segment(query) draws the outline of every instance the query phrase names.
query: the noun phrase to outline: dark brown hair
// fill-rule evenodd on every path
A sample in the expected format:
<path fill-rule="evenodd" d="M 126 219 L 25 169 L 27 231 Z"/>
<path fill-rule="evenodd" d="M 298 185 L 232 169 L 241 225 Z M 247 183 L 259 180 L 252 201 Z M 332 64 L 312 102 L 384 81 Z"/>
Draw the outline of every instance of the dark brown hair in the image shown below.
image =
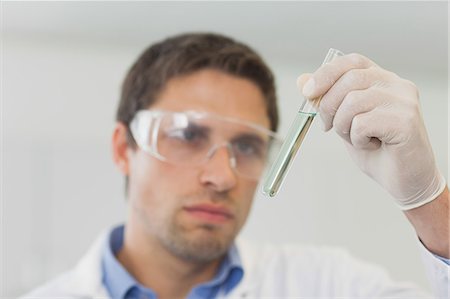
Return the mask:
<path fill-rule="evenodd" d="M 278 111 L 276 101 L 276 95 L 274 79 L 272 72 L 258 54 L 248 46 L 222 35 L 210 33 L 189 33 L 175 36 L 154 44 L 144 51 L 129 71 L 123 83 L 121 97 L 116 116 L 116 120 L 124 124 L 128 127 L 135 114 L 140 110 L 149 108 L 155 101 L 158 95 L 169 80 L 177 76 L 184 75 L 208 68 L 220 70 L 226 73 L 250 80 L 258 86 L 265 98 L 267 113 L 270 120 L 271 130 L 276 131 L 278 126 Z"/>

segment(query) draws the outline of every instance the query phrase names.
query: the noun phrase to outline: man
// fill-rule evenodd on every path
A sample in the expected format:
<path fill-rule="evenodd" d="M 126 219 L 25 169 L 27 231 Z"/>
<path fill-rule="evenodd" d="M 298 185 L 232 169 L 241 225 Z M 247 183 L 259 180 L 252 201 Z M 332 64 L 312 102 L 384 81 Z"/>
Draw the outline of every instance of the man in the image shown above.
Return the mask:
<path fill-rule="evenodd" d="M 276 134 L 278 120 L 274 81 L 271 71 L 254 51 L 245 45 L 223 36 L 212 34 L 186 34 L 167 39 L 152 46 L 144 52 L 130 70 L 124 82 L 112 143 L 115 164 L 126 177 L 127 198 L 129 207 L 126 223 L 101 237 L 76 268 L 26 296 L 37 298 L 209 298 L 229 297 L 234 298 L 288 297 L 307 298 L 411 298 L 426 296 L 412 286 L 393 282 L 380 268 L 357 261 L 340 251 L 307 247 L 261 247 L 235 240 L 248 215 L 257 184 L 270 157 L 279 144 Z M 350 153 L 360 168 L 389 191 L 414 227 L 423 245 L 424 259 L 437 296 L 448 298 L 449 276 L 449 194 L 443 178 L 437 169 L 420 113 L 417 90 L 413 84 L 381 68 L 364 56 L 352 54 L 340 57 L 311 74 L 301 75 L 297 83 L 306 97 L 313 99 L 324 95 L 319 105 L 320 114 L 327 130 L 334 128 L 345 141 Z"/>

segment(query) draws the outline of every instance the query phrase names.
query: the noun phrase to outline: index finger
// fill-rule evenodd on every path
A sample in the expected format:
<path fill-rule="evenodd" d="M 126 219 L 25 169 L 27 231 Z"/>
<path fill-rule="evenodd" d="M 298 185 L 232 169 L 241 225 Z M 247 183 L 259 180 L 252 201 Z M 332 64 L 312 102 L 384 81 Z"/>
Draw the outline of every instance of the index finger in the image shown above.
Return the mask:
<path fill-rule="evenodd" d="M 330 62 L 318 68 L 313 74 L 311 78 L 307 81 L 303 87 L 302 92 L 305 97 L 312 99 L 319 97 L 325 94 L 342 75 L 352 69 L 364 69 L 376 65 L 375 63 L 368 58 L 362 55 L 355 53 L 337 57 Z"/>

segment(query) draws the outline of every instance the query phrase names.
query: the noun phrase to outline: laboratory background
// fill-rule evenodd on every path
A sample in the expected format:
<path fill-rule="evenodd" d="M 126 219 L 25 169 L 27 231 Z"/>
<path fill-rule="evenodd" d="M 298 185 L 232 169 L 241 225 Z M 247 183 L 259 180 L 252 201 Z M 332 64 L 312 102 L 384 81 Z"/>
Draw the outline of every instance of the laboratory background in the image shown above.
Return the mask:
<path fill-rule="evenodd" d="M 304 72 L 312 72 L 319 66 L 330 46 L 346 53 L 357 52 L 367 56 L 383 67 L 415 82 L 419 89 L 424 118 L 439 167 L 448 181 L 449 146 L 448 59 L 448 2 L 318 2 L 1 2 L 2 44 L 1 79 L 1 298 L 14 298 L 75 265 L 99 233 L 125 219 L 124 179 L 112 163 L 110 142 L 122 81 L 128 69 L 141 52 L 152 43 L 175 34 L 194 31 L 222 33 L 249 44 L 263 56 L 276 75 L 281 119 L 280 134 L 286 133 L 302 100 L 295 84 L 297 76 Z M 346 151 L 343 141 L 332 131 L 324 133 L 317 118 L 297 156 L 277 198 L 266 198 L 258 190 L 253 210 L 241 236 L 258 242 L 304 244 L 345 247 L 354 256 L 384 266 L 395 279 L 410 281 L 428 289 L 413 228 L 387 193 L 354 165 Z"/>

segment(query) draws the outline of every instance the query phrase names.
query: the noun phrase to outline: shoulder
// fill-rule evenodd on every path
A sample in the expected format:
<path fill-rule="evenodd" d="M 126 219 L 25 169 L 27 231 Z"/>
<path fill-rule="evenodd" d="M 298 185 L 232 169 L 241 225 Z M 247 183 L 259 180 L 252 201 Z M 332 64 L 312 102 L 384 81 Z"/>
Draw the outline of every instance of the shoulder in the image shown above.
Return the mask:
<path fill-rule="evenodd" d="M 236 243 L 241 259 L 244 270 L 244 281 L 245 285 L 252 289 L 256 295 L 280 296 L 333 297 L 340 293 L 336 292 L 337 286 L 345 283 L 346 276 L 342 274 L 348 263 L 349 254 L 345 250 L 338 248 L 307 245 L 287 244 L 280 245 L 249 242 L 245 240 L 239 239 Z"/>
<path fill-rule="evenodd" d="M 73 279 L 73 271 L 68 271 L 58 276 L 52 280 L 39 287 L 20 297 L 22 299 L 26 299 L 49 298 L 62 298 L 60 297 L 69 298 L 77 298 L 76 294 L 71 294 L 68 291 L 70 283 Z"/>
<path fill-rule="evenodd" d="M 239 239 L 237 245 L 247 279 L 247 283 L 258 287 L 263 293 L 276 294 L 274 291 L 289 295 L 329 297 L 387 297 L 396 295 L 400 298 L 411 298 L 411 294 L 416 296 L 424 294 L 411 284 L 394 282 L 382 267 L 367 262 L 353 256 L 345 249 L 339 247 L 289 244 L 280 245 L 255 243 Z"/>
<path fill-rule="evenodd" d="M 348 266 L 349 263 L 358 261 L 352 257 L 347 250 L 338 247 L 324 246 L 289 244 L 280 244 L 282 245 L 251 242 L 247 240 L 239 239 L 237 245 L 244 267 L 249 268 L 273 268 L 294 271 L 309 271 L 314 270 L 315 273 L 322 272 L 328 273 L 332 270 L 337 270 L 342 265 Z"/>
<path fill-rule="evenodd" d="M 89 298 L 98 297 L 107 298 L 107 293 L 103 287 L 102 278 L 102 268 L 101 264 L 103 248 L 105 244 L 108 233 L 108 231 L 103 231 L 84 256 L 79 261 L 73 269 L 58 276 L 54 279 L 35 289 L 21 297 L 25 299 L 52 298 Z"/>

